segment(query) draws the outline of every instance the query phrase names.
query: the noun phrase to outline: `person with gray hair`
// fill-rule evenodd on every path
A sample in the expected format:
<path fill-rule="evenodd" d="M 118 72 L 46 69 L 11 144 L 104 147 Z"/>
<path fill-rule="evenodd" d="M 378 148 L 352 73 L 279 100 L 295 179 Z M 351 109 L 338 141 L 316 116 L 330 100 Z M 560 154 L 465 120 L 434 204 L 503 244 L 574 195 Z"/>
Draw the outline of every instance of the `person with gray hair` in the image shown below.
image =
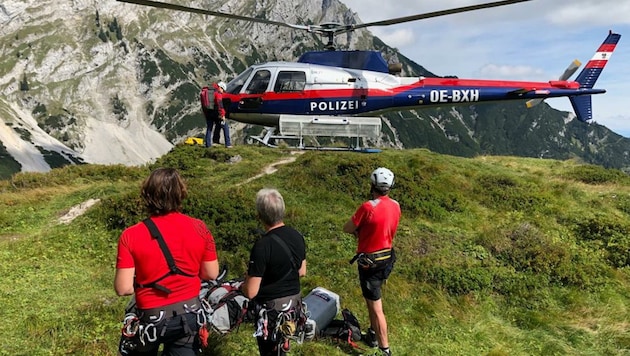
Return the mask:
<path fill-rule="evenodd" d="M 260 321 L 256 335 L 260 355 L 285 355 L 289 348 L 289 342 L 285 335 L 278 335 L 273 331 L 281 329 L 275 327 L 281 313 L 284 317 L 292 315 L 299 315 L 302 311 L 301 291 L 300 278 L 306 275 L 306 248 L 304 238 L 297 230 L 284 224 L 285 204 L 282 195 L 275 189 L 264 188 L 258 192 L 256 198 L 256 208 L 258 216 L 263 225 L 265 232 L 255 243 L 250 253 L 247 275 L 241 289 L 244 295 L 266 312 L 257 314 L 266 316 L 266 320 Z M 297 324 L 297 319 L 292 321 Z"/>
<path fill-rule="evenodd" d="M 257 193 L 256 202 L 256 207 L 260 220 L 267 226 L 272 226 L 283 221 L 284 218 L 285 206 L 283 198 L 277 190 L 273 189 L 262 189 Z"/>

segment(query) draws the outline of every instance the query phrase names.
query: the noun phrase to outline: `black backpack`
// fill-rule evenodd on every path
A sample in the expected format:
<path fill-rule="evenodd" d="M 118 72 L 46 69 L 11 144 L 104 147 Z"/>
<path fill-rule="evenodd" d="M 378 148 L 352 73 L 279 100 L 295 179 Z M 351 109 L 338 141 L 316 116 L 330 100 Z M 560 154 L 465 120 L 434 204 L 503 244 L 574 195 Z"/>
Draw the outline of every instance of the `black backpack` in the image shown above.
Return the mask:
<path fill-rule="evenodd" d="M 349 310 L 344 308 L 342 311 L 343 320 L 333 319 L 327 327 L 320 332 L 322 337 L 328 337 L 349 343 L 353 347 L 357 348 L 359 346 L 355 343 L 361 340 L 362 336 L 359 322 L 355 315 Z"/>

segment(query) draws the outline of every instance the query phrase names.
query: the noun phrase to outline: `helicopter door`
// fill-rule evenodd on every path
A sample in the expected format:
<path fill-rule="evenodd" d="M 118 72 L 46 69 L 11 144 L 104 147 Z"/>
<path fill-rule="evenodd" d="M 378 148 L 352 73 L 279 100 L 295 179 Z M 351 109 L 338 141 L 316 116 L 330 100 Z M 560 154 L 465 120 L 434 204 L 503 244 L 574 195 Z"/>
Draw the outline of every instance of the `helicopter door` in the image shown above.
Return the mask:
<path fill-rule="evenodd" d="M 260 69 L 254 73 L 245 90 L 244 94 L 257 94 L 252 96 L 241 99 L 239 106 L 240 109 L 259 109 L 263 103 L 262 94 L 266 92 L 270 82 L 271 74 L 270 70 L 264 69 Z"/>

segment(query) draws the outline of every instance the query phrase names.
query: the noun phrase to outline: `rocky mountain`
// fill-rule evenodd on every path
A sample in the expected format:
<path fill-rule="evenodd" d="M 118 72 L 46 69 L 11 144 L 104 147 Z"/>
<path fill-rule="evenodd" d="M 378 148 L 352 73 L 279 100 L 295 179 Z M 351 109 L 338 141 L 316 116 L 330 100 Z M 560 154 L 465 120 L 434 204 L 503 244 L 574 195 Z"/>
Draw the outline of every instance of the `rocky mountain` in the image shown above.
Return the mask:
<path fill-rule="evenodd" d="M 306 50 L 322 49 L 326 40 L 305 32 L 261 24 L 153 8 L 114 1 L 78 0 L 55 1 L 5 0 L 0 7 L 0 177 L 5 178 L 18 171 L 44 171 L 67 164 L 88 163 L 138 165 L 161 156 L 186 137 L 202 134 L 205 125 L 198 106 L 197 98 L 200 87 L 210 81 L 231 79 L 249 65 L 270 60 L 294 60 Z M 500 154 L 564 159 L 574 157 L 593 163 L 624 169 L 630 166 L 630 141 L 597 124 L 588 125 L 572 119 L 572 114 L 557 111 L 544 104 L 527 111 L 521 103 L 451 107 L 396 113 L 384 116 L 383 138 L 374 144 L 401 148 L 425 147 L 437 152 L 457 155 Z M 298 2 L 283 0 L 230 0 L 218 2 L 172 0 L 173 3 L 223 12 L 301 24 L 332 22 L 358 23 L 361 19 L 338 0 Z M 378 49 L 388 61 L 403 63 L 404 75 L 434 75 L 362 29 L 337 38 L 336 45 L 343 49 Z M 243 142 L 246 134 L 260 129 L 234 123 L 232 129 L 235 142 Z"/>

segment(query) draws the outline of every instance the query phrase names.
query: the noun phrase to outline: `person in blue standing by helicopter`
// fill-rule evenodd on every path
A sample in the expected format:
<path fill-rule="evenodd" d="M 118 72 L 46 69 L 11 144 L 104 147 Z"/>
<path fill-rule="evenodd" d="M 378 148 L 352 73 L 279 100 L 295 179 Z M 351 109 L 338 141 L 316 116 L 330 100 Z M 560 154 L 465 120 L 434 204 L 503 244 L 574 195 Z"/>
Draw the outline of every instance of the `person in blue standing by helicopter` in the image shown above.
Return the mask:
<path fill-rule="evenodd" d="M 205 138 L 205 147 L 210 147 L 214 144 L 220 144 L 220 129 L 222 128 L 224 135 L 225 146 L 228 148 L 232 148 L 229 130 L 229 125 L 226 116 L 226 111 L 223 105 L 223 94 L 227 87 L 225 82 L 221 81 L 221 82 L 213 84 L 214 91 L 211 99 L 209 87 L 203 87 L 200 96 L 201 104 L 207 127 Z"/>

